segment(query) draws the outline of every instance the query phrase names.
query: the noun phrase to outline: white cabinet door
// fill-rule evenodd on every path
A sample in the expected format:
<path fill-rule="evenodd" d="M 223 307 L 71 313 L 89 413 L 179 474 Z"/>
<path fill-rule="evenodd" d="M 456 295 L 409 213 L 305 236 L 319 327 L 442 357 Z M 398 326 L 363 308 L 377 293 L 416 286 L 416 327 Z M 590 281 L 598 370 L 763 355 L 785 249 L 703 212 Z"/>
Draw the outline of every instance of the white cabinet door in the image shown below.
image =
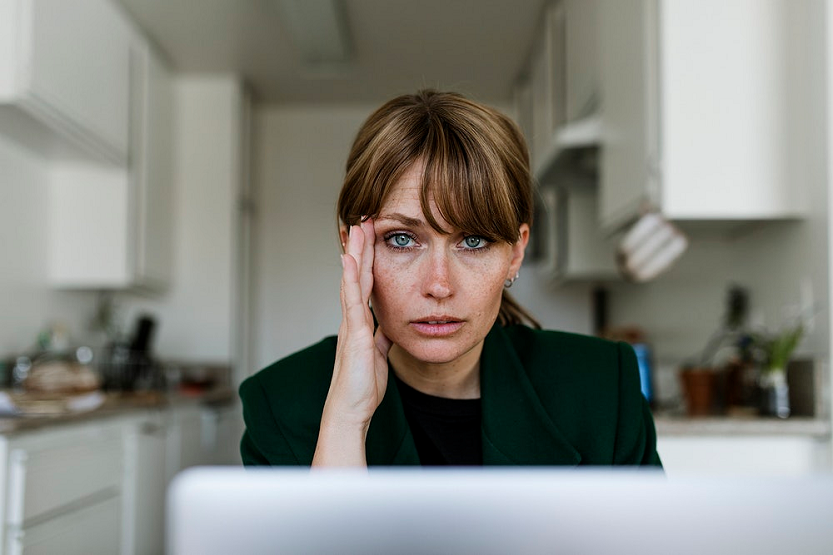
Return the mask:
<path fill-rule="evenodd" d="M 164 552 L 165 498 L 168 479 L 165 465 L 168 436 L 168 420 L 163 413 L 152 413 L 128 427 L 126 434 L 126 458 L 124 496 L 124 536 L 122 540 L 122 555 L 140 555 Z"/>
<path fill-rule="evenodd" d="M 121 530 L 121 497 L 124 456 L 121 426 L 116 422 L 84 424 L 43 430 L 14 437 L 8 444 L 7 474 L 3 475 L 5 512 L 3 522 L 7 553 L 117 553 Z M 101 534 L 100 543 L 96 541 L 96 534 Z M 61 544 L 64 548 L 56 551 Z"/>
<path fill-rule="evenodd" d="M 687 475 L 760 476 L 797 476 L 814 474 L 825 471 L 829 468 L 830 443 L 810 436 L 765 435 L 761 436 L 683 436 L 659 435 L 657 443 L 657 450 L 662 460 L 665 471 L 670 478 Z"/>
<path fill-rule="evenodd" d="M 172 257 L 172 174 L 173 152 L 173 101 L 172 76 L 163 61 L 146 45 L 141 45 L 134 49 L 134 98 L 138 99 L 133 108 L 133 122 L 131 178 L 134 187 L 133 206 L 133 216 L 135 224 L 135 281 L 142 286 L 160 289 L 169 282 Z"/>
<path fill-rule="evenodd" d="M 52 171 L 49 212 L 51 228 L 50 257 L 50 281 L 54 287 L 85 289 L 119 289 L 136 288 L 160 290 L 168 283 L 172 254 L 172 140 L 173 94 L 171 77 L 166 67 L 142 41 L 136 41 L 131 61 L 133 94 L 131 137 L 131 160 L 128 168 L 113 167 L 82 160 L 56 162 Z"/>
<path fill-rule="evenodd" d="M 167 437 L 166 456 L 167 479 L 171 479 L 180 471 L 192 466 L 207 464 L 210 459 L 206 452 L 205 445 L 202 409 L 196 406 L 178 408 L 171 411 L 171 418 L 169 424 L 169 432 Z"/>
<path fill-rule="evenodd" d="M 652 58 L 655 52 L 655 32 L 649 23 L 655 19 L 656 0 L 638 0 L 634 2 L 622 2 L 618 0 L 600 0 L 598 16 L 599 25 L 603 131 L 599 191 L 599 218 L 602 226 L 607 229 L 621 226 L 634 216 L 645 202 L 656 203 L 656 174 L 652 172 L 658 156 L 656 138 L 657 118 L 655 65 Z"/>
<path fill-rule="evenodd" d="M 801 162 L 808 134 L 801 117 L 805 106 L 810 104 L 804 94 L 811 77 L 806 74 L 810 43 L 806 0 L 782 0 L 763 2 L 756 0 L 676 0 L 662 2 L 659 23 L 659 38 L 662 116 L 661 120 L 662 212 L 672 219 L 758 219 L 799 216 L 803 206 L 803 170 L 808 164 Z"/>
<path fill-rule="evenodd" d="M 600 203 L 600 222 L 609 232 L 635 218 L 642 209 L 657 210 L 672 220 L 751 220 L 801 217 L 806 209 L 804 187 L 813 152 L 803 147 L 814 125 L 806 107 L 813 103 L 813 83 L 820 83 L 807 59 L 821 54 L 811 32 L 816 4 L 803 0 L 778 0 L 770 2 L 751 0 L 641 0 L 634 2 L 601 0 L 599 6 L 603 128 Z"/>
<path fill-rule="evenodd" d="M 0 67 L 7 74 L 0 81 L 0 95 L 5 101 L 17 104 L 50 127 L 109 160 L 121 164 L 126 163 L 128 156 L 129 112 L 129 64 L 131 31 L 128 23 L 112 2 L 105 0 L 2 0 L 4 17 L 13 17 L 16 23 L 8 29 L 15 35 L 4 37 L 5 61 Z"/>
<path fill-rule="evenodd" d="M 563 0 L 566 14 L 566 52 L 565 72 L 566 76 L 565 109 L 566 121 L 572 121 L 592 115 L 598 110 L 599 94 L 598 28 L 597 13 L 598 0 Z"/>
<path fill-rule="evenodd" d="M 119 498 L 112 498 L 39 524 L 18 534 L 9 551 L 9 555 L 21 554 L 26 555 L 111 555 L 119 553 L 121 532 L 120 524 L 121 510 Z"/>
<path fill-rule="evenodd" d="M 242 417 L 242 409 L 238 403 L 234 403 L 228 406 L 206 408 L 203 412 L 203 433 L 206 455 L 211 465 L 230 465 L 237 466 L 242 464 L 239 447 L 245 426 Z"/>

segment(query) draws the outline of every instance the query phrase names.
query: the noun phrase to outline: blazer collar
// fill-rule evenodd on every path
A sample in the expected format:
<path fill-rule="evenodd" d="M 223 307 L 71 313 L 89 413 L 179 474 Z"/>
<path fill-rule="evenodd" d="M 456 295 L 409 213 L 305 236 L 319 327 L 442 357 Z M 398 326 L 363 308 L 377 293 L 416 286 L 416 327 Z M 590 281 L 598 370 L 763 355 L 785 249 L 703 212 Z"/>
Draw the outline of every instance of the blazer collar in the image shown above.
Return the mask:
<path fill-rule="evenodd" d="M 483 465 L 577 465 L 582 458 L 559 431 L 542 405 L 506 332 L 497 322 L 486 337 L 481 358 L 482 438 Z M 371 421 L 366 440 L 366 453 L 368 465 L 420 465 L 419 457 L 406 419 L 391 367 L 385 395 Z"/>

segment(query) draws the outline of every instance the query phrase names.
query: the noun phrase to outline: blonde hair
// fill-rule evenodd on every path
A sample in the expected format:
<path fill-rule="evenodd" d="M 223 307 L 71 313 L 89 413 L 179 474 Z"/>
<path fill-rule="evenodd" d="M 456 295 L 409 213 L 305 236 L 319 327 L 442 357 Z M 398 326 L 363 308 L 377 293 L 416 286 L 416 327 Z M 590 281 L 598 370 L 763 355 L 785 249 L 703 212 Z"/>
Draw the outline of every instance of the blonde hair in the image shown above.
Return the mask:
<path fill-rule="evenodd" d="M 423 90 L 415 94 L 399 96 L 386 103 L 369 116 L 359 131 L 347 159 L 345 180 L 338 200 L 337 210 L 340 222 L 346 225 L 355 225 L 364 217 L 377 217 L 393 187 L 414 163 L 423 163 L 424 171 L 420 199 L 422 210 L 427 222 L 437 231 L 445 233 L 429 207 L 429 197 L 433 197 L 441 217 L 455 228 L 494 241 L 513 243 L 519 240 L 520 224 L 532 224 L 533 206 L 532 185 L 527 147 L 521 132 L 512 120 L 493 108 L 472 101 L 457 93 Z M 540 328 L 537 321 L 504 290 L 498 321 L 504 326 L 525 321 Z"/>

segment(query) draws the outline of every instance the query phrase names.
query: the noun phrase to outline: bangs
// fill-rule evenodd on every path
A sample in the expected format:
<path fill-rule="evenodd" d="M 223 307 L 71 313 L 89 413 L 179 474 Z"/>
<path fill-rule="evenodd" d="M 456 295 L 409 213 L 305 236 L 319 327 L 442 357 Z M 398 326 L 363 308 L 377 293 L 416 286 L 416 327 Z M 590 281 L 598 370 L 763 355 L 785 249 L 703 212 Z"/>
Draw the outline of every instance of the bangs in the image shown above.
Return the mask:
<path fill-rule="evenodd" d="M 513 243 L 518 239 L 519 228 L 522 221 L 514 208 L 513 195 L 514 187 L 497 152 L 481 138 L 463 133 L 452 127 L 434 124 L 429 130 L 420 156 L 424 164 L 423 182 L 420 197 L 422 210 L 427 222 L 436 230 L 442 231 L 436 217 L 430 211 L 429 200 L 432 196 L 441 217 L 453 227 L 468 234 L 479 235 L 491 241 L 502 241 Z"/>
<path fill-rule="evenodd" d="M 421 208 L 427 223 L 438 232 L 447 232 L 437 220 L 442 219 L 455 229 L 493 241 L 517 242 L 521 223 L 532 224 L 532 204 L 528 157 L 524 140 L 514 123 L 497 111 L 470 101 L 459 95 L 449 94 L 424 98 L 402 97 L 395 99 L 372 114 L 354 143 L 347 165 L 347 173 L 338 204 L 339 217 L 344 224 L 354 225 L 364 217 L 377 217 L 394 187 L 409 168 L 421 164 L 424 172 L 420 195 Z M 439 215 L 432 213 L 429 201 L 433 197 Z"/>

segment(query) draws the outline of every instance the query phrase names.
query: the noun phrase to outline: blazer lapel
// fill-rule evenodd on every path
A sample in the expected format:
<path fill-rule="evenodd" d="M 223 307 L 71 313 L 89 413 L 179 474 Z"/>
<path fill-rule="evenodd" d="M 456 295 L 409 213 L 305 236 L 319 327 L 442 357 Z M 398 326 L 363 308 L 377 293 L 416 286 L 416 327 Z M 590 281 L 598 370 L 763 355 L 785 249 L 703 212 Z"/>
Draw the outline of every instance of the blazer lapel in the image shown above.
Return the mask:
<path fill-rule="evenodd" d="M 507 334 L 499 324 L 495 324 L 485 340 L 481 361 L 482 435 L 483 465 L 577 465 L 582 457 L 563 436 L 552 421 L 540 401 Z M 386 393 L 371 422 L 366 441 L 367 462 L 369 466 L 420 465 L 419 457 L 404 412 L 396 383 L 390 368 Z"/>
<path fill-rule="evenodd" d="M 368 466 L 377 465 L 385 466 L 398 465 L 419 465 L 420 461 L 413 438 L 408 425 L 392 369 L 389 365 L 388 382 L 384 398 L 375 412 L 368 430 L 366 441 L 366 453 Z"/>
<path fill-rule="evenodd" d="M 540 401 L 507 334 L 499 324 L 495 324 L 485 340 L 481 361 L 482 436 L 484 465 L 577 465 L 581 460 L 581 456 L 563 436 L 552 421 Z"/>

